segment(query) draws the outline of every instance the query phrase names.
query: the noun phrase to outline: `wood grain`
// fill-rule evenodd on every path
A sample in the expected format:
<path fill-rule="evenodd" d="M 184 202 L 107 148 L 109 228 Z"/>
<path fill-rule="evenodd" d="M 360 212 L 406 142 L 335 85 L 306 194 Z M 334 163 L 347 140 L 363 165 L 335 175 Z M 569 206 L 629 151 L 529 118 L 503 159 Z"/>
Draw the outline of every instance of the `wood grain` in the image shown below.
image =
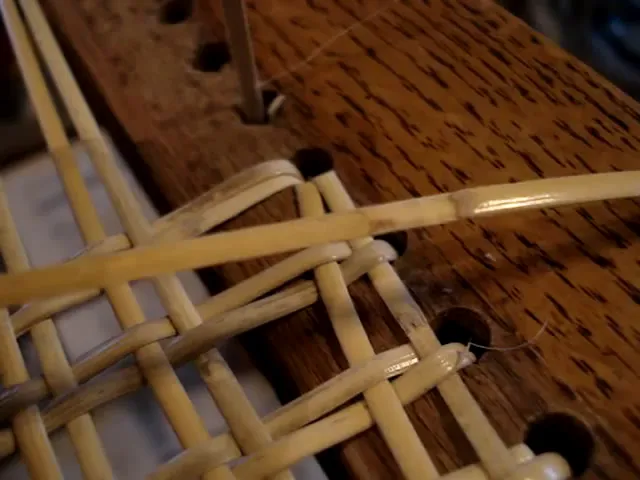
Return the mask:
<path fill-rule="evenodd" d="M 410 0 L 394 3 L 384 13 L 334 43 L 308 66 L 275 82 L 273 88 L 287 95 L 288 102 L 279 118 L 269 126 L 244 126 L 238 113 L 239 88 L 229 64 L 216 73 L 193 69 L 194 52 L 203 41 L 225 41 L 220 12 L 201 1 L 188 21 L 169 25 L 161 22 L 162 6 L 154 0 L 116 2 L 45 0 L 48 13 L 93 104 L 123 150 L 172 208 L 180 205 L 243 168 L 311 146 L 324 147 L 333 154 L 337 172 L 358 204 L 364 205 L 480 185 L 584 173 L 637 169 L 640 132 L 638 105 L 606 81 L 488 1 Z M 495 345 L 515 345 L 534 335 L 546 320 L 549 328 L 531 348 L 508 352 L 489 352 L 462 376 L 508 445 L 520 443 L 530 421 L 548 412 L 569 412 L 590 424 L 597 444 L 595 460 L 584 478 L 640 478 L 640 379 L 638 374 L 640 334 L 636 319 L 640 310 L 640 210 L 635 199 L 466 222 L 410 233 L 410 251 L 395 265 L 420 303 L 432 316 L 453 305 L 471 306 L 487 316 Z M 300 62 L 339 31 L 384 5 L 380 2 L 267 0 L 248 4 L 260 76 L 265 80 Z M 317 306 L 246 335 L 245 343 L 270 374 L 285 401 L 333 376 L 347 366 L 322 306 Z M 473 453 L 437 395 L 429 394 L 406 410 L 441 471 L 474 462 Z M 357 478 L 395 478 L 399 473 L 377 431 L 371 430 L 320 458 L 329 471 Z M 376 352 L 407 341 L 365 281 L 349 288 Z M 296 216 L 293 193 L 285 192 L 227 225 L 226 229 Z M 207 274 L 213 289 L 234 283 L 274 262 L 274 258 L 223 267 Z"/>

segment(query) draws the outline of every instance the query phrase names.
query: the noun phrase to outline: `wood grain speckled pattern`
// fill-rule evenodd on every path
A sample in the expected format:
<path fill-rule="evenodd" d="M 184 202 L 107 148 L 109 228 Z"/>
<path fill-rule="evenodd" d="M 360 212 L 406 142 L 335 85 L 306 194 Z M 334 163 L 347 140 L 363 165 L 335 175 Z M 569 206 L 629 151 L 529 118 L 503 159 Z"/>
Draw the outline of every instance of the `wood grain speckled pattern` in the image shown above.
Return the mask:
<path fill-rule="evenodd" d="M 245 126 L 237 113 L 239 94 L 233 70 L 228 64 L 217 73 L 197 71 L 192 62 L 201 42 L 225 39 L 218 11 L 201 1 L 186 22 L 164 25 L 159 1 L 46 0 L 47 11 L 92 101 L 127 153 L 139 155 L 150 179 L 174 208 L 243 168 L 268 159 L 291 156 L 298 147 L 324 147 L 332 153 L 337 172 L 356 201 L 362 205 L 482 185 L 592 172 L 639 169 L 640 131 L 638 105 L 606 81 L 489 1 L 401 0 L 373 20 L 332 44 L 323 55 L 273 86 L 289 98 L 282 114 L 271 126 Z M 548 412 L 569 412 L 590 424 L 597 446 L 594 462 L 584 479 L 640 479 L 640 325 L 640 207 L 633 199 L 464 222 L 410 233 L 410 249 L 396 267 L 423 307 L 434 315 L 456 304 L 476 308 L 488 317 L 495 346 L 516 345 L 533 336 L 548 320 L 548 329 L 531 348 L 507 352 L 490 351 L 462 376 L 507 444 L 520 443 L 530 421 Z M 269 78 L 301 61 L 335 33 L 384 5 L 383 1 L 249 1 L 249 15 L 261 77 Z M 260 329 L 244 339 L 285 400 L 322 382 L 347 366 L 322 307 L 315 307 Z M 472 451 L 439 397 L 432 393 L 407 409 L 428 451 L 445 471 L 474 461 Z M 397 468 L 376 431 L 370 430 L 324 456 L 327 465 L 354 478 L 397 478 Z M 377 351 L 407 341 L 365 281 L 350 290 Z M 294 217 L 294 196 L 287 191 L 225 226 L 231 228 Z M 230 285 L 265 267 L 267 259 L 220 268 L 209 279 Z"/>

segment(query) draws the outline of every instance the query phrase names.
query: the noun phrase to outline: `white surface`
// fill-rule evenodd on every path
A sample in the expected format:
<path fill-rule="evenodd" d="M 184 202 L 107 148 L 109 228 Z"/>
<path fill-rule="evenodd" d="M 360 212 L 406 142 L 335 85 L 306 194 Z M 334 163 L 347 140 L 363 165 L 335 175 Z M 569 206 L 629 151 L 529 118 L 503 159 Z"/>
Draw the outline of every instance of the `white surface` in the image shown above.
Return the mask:
<path fill-rule="evenodd" d="M 11 208 L 33 266 L 41 266 L 61 261 L 81 249 L 83 244 L 51 159 L 44 155 L 33 157 L 1 172 L 9 198 Z M 122 398 L 94 411 L 93 418 L 116 476 L 121 479 L 140 479 L 181 451 L 180 445 L 149 388 L 145 387 L 133 394 Z M 122 331 L 107 301 L 101 298 L 71 311 L 57 316 L 55 322 L 69 359 L 73 362 L 91 348 Z M 219 347 L 260 415 L 264 415 L 278 407 L 279 403 L 271 387 L 250 362 L 245 352 L 233 340 Z M 215 435 L 227 429 L 195 369 L 189 365 L 178 370 L 178 374 L 210 432 Z M 109 234 L 123 230 L 103 188 L 82 152 L 78 156 L 83 173 Z M 72 445 L 64 428 L 52 434 L 52 442 L 66 479 L 82 478 Z M 165 314 L 150 282 L 140 282 L 133 288 L 149 320 Z M 18 456 L 14 456 L 0 465 L 0 479 L 16 479 L 29 478 Z M 199 303 L 207 297 L 207 291 L 194 273 L 179 275 L 193 301 Z M 315 461 L 309 458 L 294 469 L 295 478 L 313 480 L 326 478 Z M 22 342 L 31 375 L 40 374 L 37 356 L 31 346 L 27 335 Z M 121 165 L 150 219 L 158 217 L 126 168 Z"/>

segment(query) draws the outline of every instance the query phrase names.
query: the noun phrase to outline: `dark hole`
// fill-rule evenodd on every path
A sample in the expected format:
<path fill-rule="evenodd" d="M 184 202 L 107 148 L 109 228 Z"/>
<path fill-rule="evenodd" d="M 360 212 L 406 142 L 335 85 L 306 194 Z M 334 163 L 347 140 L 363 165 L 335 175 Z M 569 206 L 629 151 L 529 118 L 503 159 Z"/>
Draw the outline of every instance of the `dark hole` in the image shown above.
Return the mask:
<path fill-rule="evenodd" d="M 571 468 L 573 477 L 578 477 L 585 473 L 591 464 L 595 448 L 594 438 L 588 426 L 580 420 L 570 415 L 558 412 L 545 415 L 534 421 L 529 427 L 526 433 L 524 442 L 536 455 L 550 452 L 557 453 L 565 459 Z"/>
<path fill-rule="evenodd" d="M 333 160 L 331 154 L 325 149 L 313 147 L 301 149 L 295 152 L 291 159 L 294 164 L 299 170 L 305 179 L 310 179 L 330 171 L 333 169 Z"/>
<path fill-rule="evenodd" d="M 23 99 L 24 98 L 21 81 L 17 75 L 13 75 L 6 72 L 0 72 L 0 103 L 0 121 L 8 123 L 16 120 L 20 115 Z M 3 39 L 0 35 L 0 41 Z"/>
<path fill-rule="evenodd" d="M 209 42 L 203 44 L 198 47 L 193 64 L 194 68 L 200 71 L 207 72 L 218 72 L 227 64 L 231 61 L 231 55 L 225 42 Z"/>
<path fill-rule="evenodd" d="M 160 12 L 160 21 L 165 24 L 176 24 L 184 22 L 191 16 L 193 7 L 193 0 L 170 0 L 165 3 Z"/>
<path fill-rule="evenodd" d="M 308 270 L 304 272 L 303 272 L 300 277 L 302 280 L 313 281 L 315 280 L 315 277 L 314 270 Z"/>
<path fill-rule="evenodd" d="M 399 257 L 403 255 L 406 251 L 408 247 L 408 236 L 407 232 L 403 231 L 393 232 L 376 237 L 375 238 L 379 240 L 385 241 L 390 244 L 392 248 L 396 251 Z"/>
<path fill-rule="evenodd" d="M 265 109 L 265 110 L 268 109 L 272 102 L 278 97 L 278 92 L 275 90 L 269 89 L 261 91 L 262 97 Z"/>
<path fill-rule="evenodd" d="M 464 307 L 453 307 L 438 314 L 431 324 L 437 337 L 441 344 L 458 343 L 465 345 L 471 343 L 483 346 L 491 346 L 491 330 L 484 316 L 474 310 Z M 471 345 L 470 350 L 478 360 L 488 351 L 486 349 Z"/>
<path fill-rule="evenodd" d="M 278 91 L 268 89 L 261 91 L 262 100 L 264 108 L 265 117 L 261 123 L 264 124 L 268 123 L 268 119 L 267 112 L 269 108 L 272 103 L 278 96 Z M 242 108 L 238 108 L 238 113 L 243 123 L 250 124 L 255 124 L 255 122 L 248 121 L 245 114 L 242 110 Z"/>

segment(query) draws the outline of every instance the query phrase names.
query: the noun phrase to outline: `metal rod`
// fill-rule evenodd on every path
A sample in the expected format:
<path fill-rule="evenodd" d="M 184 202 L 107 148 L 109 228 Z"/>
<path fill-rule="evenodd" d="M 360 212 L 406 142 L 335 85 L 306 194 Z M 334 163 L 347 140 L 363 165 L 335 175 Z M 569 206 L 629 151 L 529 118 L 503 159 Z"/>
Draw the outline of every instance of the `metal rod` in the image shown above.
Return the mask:
<path fill-rule="evenodd" d="M 265 122 L 266 117 L 262 94 L 258 82 L 258 76 L 246 11 L 245 0 L 224 0 L 222 1 L 227 34 L 233 63 L 237 71 L 242 97 L 242 107 L 248 122 L 256 124 Z"/>

